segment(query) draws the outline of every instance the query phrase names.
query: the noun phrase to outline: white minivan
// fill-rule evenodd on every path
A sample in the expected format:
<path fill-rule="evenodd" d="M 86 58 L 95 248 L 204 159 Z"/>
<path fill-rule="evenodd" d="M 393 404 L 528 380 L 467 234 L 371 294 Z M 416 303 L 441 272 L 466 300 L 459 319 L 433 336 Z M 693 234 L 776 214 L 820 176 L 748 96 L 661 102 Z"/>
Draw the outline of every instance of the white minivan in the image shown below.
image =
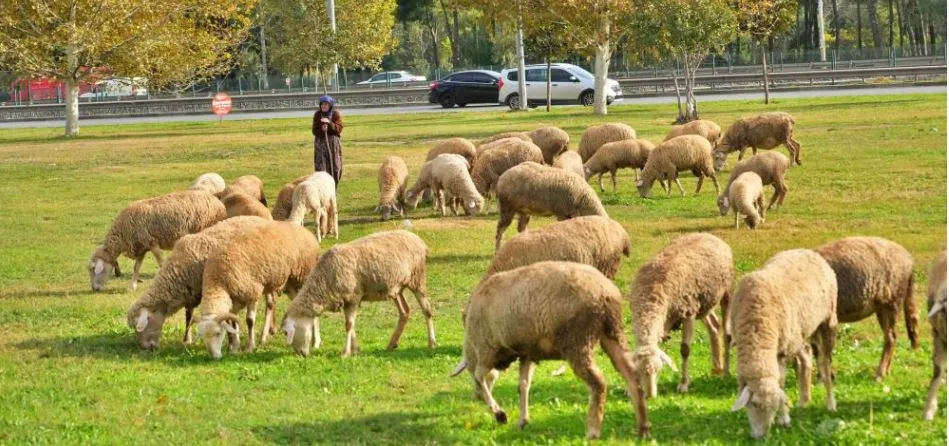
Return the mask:
<path fill-rule="evenodd" d="M 551 103 L 556 104 L 578 104 L 586 106 L 592 105 L 594 101 L 594 78 L 593 74 L 576 65 L 563 63 L 553 63 L 551 67 Z M 527 86 L 528 105 L 532 107 L 546 104 L 547 64 L 527 65 L 525 69 Z M 517 109 L 520 105 L 520 98 L 518 92 L 518 71 L 516 67 L 502 70 L 498 100 L 500 104 L 507 105 L 512 109 Z M 607 104 L 614 102 L 621 93 L 620 84 L 615 80 L 608 78 L 606 82 Z"/>

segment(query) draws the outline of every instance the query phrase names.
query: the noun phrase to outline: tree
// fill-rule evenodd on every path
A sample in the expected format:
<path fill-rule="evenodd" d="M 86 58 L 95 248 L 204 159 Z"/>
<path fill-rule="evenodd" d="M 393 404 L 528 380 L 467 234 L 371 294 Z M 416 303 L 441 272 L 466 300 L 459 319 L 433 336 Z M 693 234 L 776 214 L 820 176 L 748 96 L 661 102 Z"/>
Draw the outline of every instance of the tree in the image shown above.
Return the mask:
<path fill-rule="evenodd" d="M 552 99 L 551 84 L 551 60 L 564 57 L 568 53 L 569 47 L 563 37 L 568 31 L 566 22 L 558 21 L 544 14 L 536 14 L 531 17 L 532 22 L 527 28 L 524 45 L 534 55 L 544 60 L 547 66 L 546 73 L 546 111 L 550 112 Z M 536 11 L 545 11 L 541 8 L 546 0 L 532 0 L 530 6 Z"/>
<path fill-rule="evenodd" d="M 513 0 L 513 6 L 510 1 L 500 0 L 457 0 L 458 4 L 468 8 L 482 11 L 490 16 L 493 21 L 502 21 L 514 24 L 515 28 L 515 44 L 518 69 L 518 93 L 519 103 L 517 108 L 525 111 L 528 107 L 524 48 L 524 28 L 526 22 L 530 22 L 529 13 L 538 11 L 527 4 L 530 0 Z"/>
<path fill-rule="evenodd" d="M 114 76 L 146 77 L 151 88 L 175 82 L 208 77 L 227 70 L 232 61 L 230 49 L 244 38 L 250 23 L 250 14 L 257 0 L 203 0 L 199 2 L 186 0 L 140 1 L 114 0 L 0 0 L 0 70 L 14 71 L 25 75 L 50 77 L 64 82 L 66 91 L 66 136 L 76 136 L 79 132 L 79 86 L 81 82 L 91 81 L 105 72 Z"/>
<path fill-rule="evenodd" d="M 796 1 L 790 0 L 733 0 L 733 6 L 737 13 L 739 29 L 750 34 L 758 42 L 761 49 L 762 72 L 765 97 L 765 103 L 769 104 L 769 82 L 767 72 L 767 55 L 763 43 L 770 37 L 785 32 L 790 26 L 795 16 Z"/>

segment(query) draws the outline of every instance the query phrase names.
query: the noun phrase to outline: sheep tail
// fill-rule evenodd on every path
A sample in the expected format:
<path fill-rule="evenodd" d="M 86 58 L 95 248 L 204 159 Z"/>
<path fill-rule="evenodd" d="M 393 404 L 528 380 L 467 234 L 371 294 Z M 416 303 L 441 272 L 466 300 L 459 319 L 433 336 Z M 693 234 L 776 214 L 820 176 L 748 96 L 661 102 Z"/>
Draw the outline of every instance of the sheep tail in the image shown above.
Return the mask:
<path fill-rule="evenodd" d="M 904 309 L 904 318 L 908 335 L 913 349 L 919 348 L 919 332 L 918 327 L 919 323 L 918 312 L 914 295 L 914 278 L 912 273 L 911 273 L 904 292 L 904 299 L 903 303 Z"/>

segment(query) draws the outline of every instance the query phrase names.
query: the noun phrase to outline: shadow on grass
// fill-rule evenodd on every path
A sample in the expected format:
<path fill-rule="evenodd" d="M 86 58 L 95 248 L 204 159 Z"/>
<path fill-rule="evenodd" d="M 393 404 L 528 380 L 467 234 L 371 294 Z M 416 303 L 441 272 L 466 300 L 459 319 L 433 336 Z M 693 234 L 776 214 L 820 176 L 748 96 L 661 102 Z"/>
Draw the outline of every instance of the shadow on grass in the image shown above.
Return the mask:
<path fill-rule="evenodd" d="M 64 290 L 34 290 L 10 292 L 11 291 L 0 291 L 0 299 L 9 298 L 40 297 L 75 297 L 83 295 L 97 295 L 120 296 L 130 292 L 125 288 L 108 288 L 104 291 L 94 292 L 88 288 L 80 288 L 82 289 Z"/>
<path fill-rule="evenodd" d="M 429 264 L 446 264 L 451 265 L 460 262 L 488 262 L 493 259 L 493 255 L 458 254 L 460 255 L 451 254 L 453 255 L 433 255 L 429 256 L 428 261 Z"/>
<path fill-rule="evenodd" d="M 434 349 L 430 349 L 426 346 L 417 346 L 405 347 L 400 345 L 396 350 L 387 350 L 383 345 L 381 348 L 369 350 L 365 349 L 361 350 L 358 355 L 362 356 L 382 358 L 388 360 L 426 360 L 439 355 L 446 355 L 461 358 L 461 349 L 458 345 L 438 346 Z M 446 375 L 452 370 L 446 370 Z"/>
<path fill-rule="evenodd" d="M 252 427 L 251 431 L 262 442 L 274 444 L 308 444 L 312 443 L 335 444 L 415 444 L 428 442 L 442 444 L 455 444 L 461 442 L 462 438 L 452 434 L 451 430 L 440 428 L 444 414 L 432 414 L 412 412 L 384 412 L 361 417 L 336 420 L 316 420 L 306 423 L 293 423 L 282 425 L 267 425 Z M 321 414 L 317 412 L 320 408 L 314 408 L 313 418 L 319 418 Z"/>

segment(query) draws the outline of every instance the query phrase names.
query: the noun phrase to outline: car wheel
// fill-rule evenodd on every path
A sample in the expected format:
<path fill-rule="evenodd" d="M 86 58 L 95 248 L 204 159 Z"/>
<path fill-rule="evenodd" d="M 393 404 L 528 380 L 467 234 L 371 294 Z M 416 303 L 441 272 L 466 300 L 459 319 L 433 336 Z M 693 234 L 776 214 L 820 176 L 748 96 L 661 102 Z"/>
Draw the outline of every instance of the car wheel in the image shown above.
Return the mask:
<path fill-rule="evenodd" d="M 455 104 L 453 95 L 449 94 L 445 94 L 447 95 L 443 95 L 440 99 L 440 103 L 442 107 L 448 109 L 452 108 Z"/>
<path fill-rule="evenodd" d="M 580 97 L 580 104 L 584 106 L 592 106 L 594 102 L 594 94 L 591 90 L 586 92 L 582 93 Z"/>
<path fill-rule="evenodd" d="M 519 95 L 515 93 L 509 96 L 507 102 L 508 105 L 511 110 L 519 110 L 520 108 L 520 100 Z"/>
<path fill-rule="evenodd" d="M 466 106 L 468 104 L 466 103 L 458 103 L 457 105 L 458 107 L 462 107 L 462 108 Z"/>

